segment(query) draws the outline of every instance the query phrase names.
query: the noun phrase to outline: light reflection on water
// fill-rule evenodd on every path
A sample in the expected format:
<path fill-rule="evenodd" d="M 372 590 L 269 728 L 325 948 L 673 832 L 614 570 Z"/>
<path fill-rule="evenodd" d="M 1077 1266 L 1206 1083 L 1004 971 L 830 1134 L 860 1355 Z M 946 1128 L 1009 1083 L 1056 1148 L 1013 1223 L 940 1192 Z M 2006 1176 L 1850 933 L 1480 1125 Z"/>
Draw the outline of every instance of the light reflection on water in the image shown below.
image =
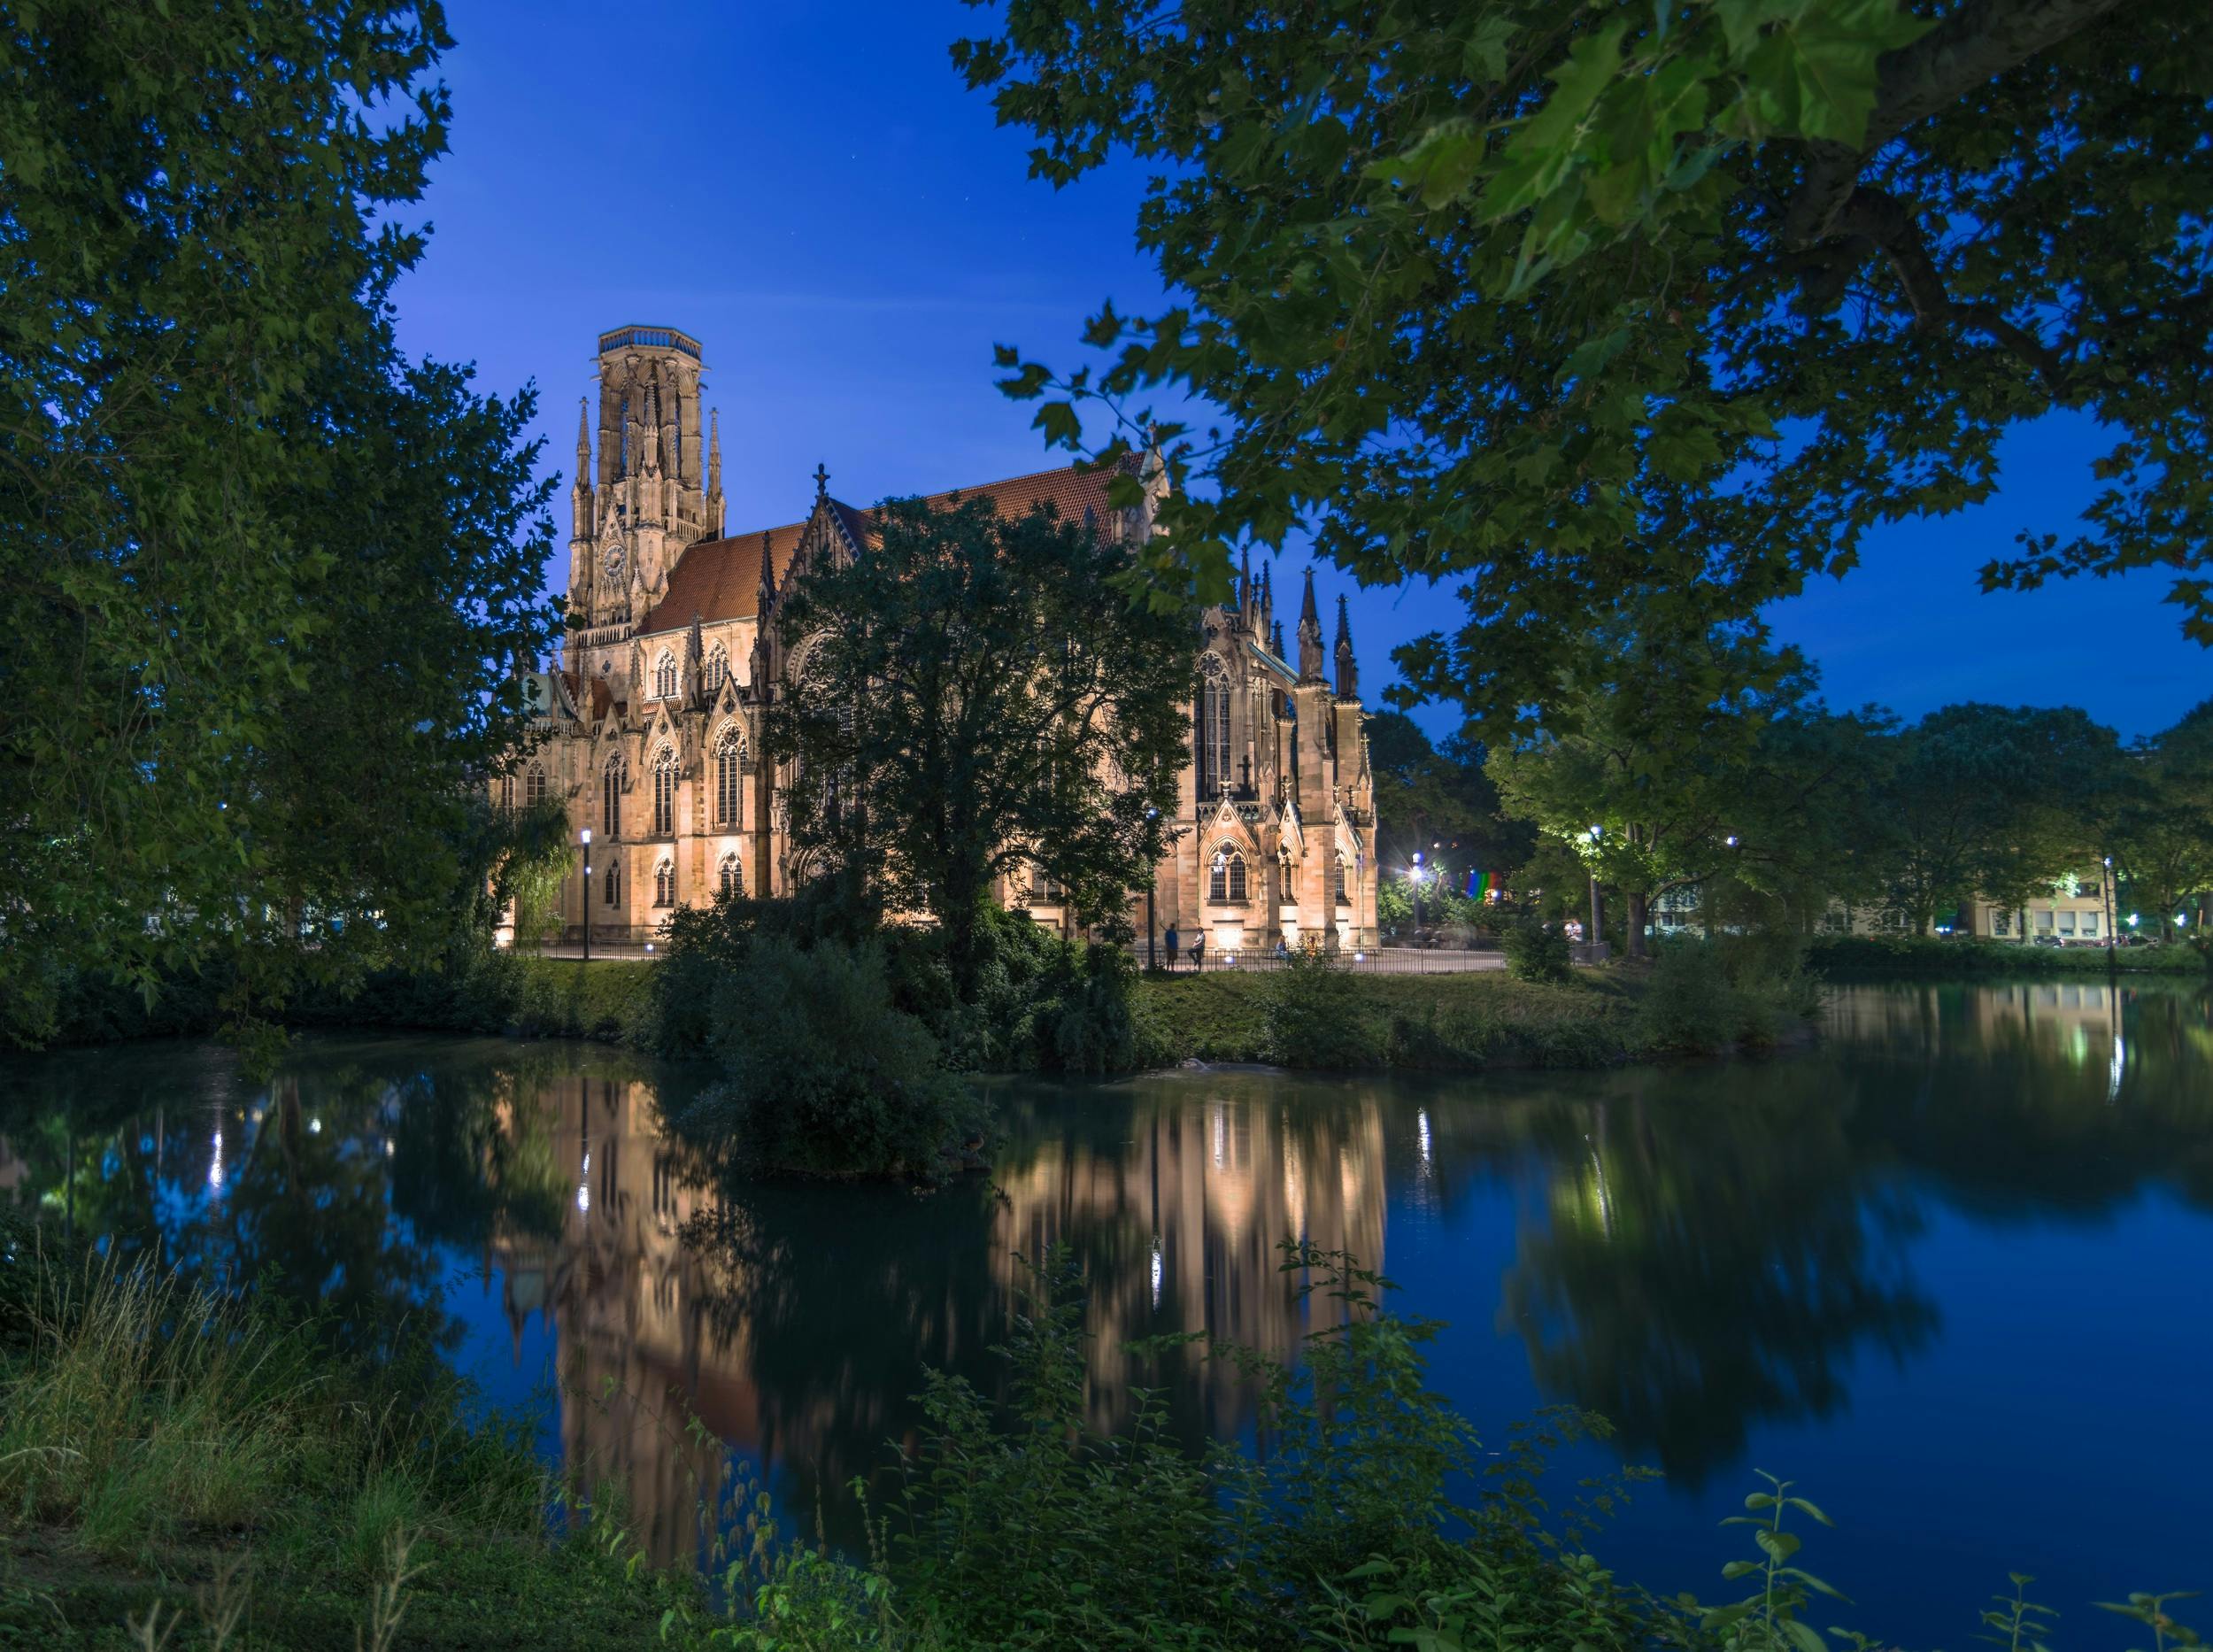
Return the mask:
<path fill-rule="evenodd" d="M 1353 1253 L 1400 1282 L 1401 1310 L 1443 1318 L 1436 1378 L 1487 1431 L 1551 1402 L 1589 1406 L 1615 1420 L 1616 1454 L 1667 1471 L 1605 1548 L 1610 1561 L 1657 1586 L 1718 1592 L 1719 1535 L 1754 1465 L 1794 1476 L 1847 1523 L 1824 1563 L 1867 1607 L 1858 1624 L 1927 1644 L 1949 1633 L 2011 1564 L 2037 1571 L 2059 1603 L 2213 1581 L 2201 1498 L 2213 1432 L 2196 1395 L 2213 1361 L 2213 1009 L 2205 992 L 2078 984 L 1841 988 L 1819 1050 L 1765 1062 L 1416 1083 L 1184 1073 L 1099 1087 L 999 1085 L 1009 1141 L 993 1173 L 939 1193 L 735 1185 L 659 1122 L 698 1077 L 589 1046 L 405 1038 L 312 1040 L 264 1088 L 239 1084 L 224 1053 L 204 1046 L 81 1053 L 32 1062 L 0 1117 L 0 1184 L 73 1226 L 320 1300 L 364 1348 L 426 1327 L 503 1402 L 554 1384 L 546 1447 L 621 1483 L 658 1557 L 688 1553 L 698 1500 L 722 1489 L 724 1442 L 763 1463 L 787 1508 L 849 1530 L 844 1485 L 912 1432 L 923 1370 L 950 1368 L 989 1386 L 1023 1263 L 1064 1244 L 1086 1269 L 1094 1421 L 1119 1421 L 1131 1381 L 1166 1381 L 1185 1438 L 1242 1433 L 1252 1395 L 1221 1367 L 1186 1355 L 1164 1370 L 1124 1354 L 1126 1341 L 1161 1331 L 1199 1331 L 1288 1355 L 1314 1321 L 1276 1254 L 1286 1237 Z"/>

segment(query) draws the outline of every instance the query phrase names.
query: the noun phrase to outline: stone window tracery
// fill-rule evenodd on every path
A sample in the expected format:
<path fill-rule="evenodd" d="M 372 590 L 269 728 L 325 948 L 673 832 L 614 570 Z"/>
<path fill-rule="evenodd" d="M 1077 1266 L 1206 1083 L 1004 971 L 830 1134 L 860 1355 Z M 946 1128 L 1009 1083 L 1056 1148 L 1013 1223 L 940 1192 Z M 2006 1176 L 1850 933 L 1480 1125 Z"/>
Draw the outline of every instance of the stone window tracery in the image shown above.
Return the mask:
<path fill-rule="evenodd" d="M 653 831 L 656 836 L 673 836 L 677 773 L 677 759 L 673 749 L 664 747 L 655 760 L 653 772 Z"/>
<path fill-rule="evenodd" d="M 741 824 L 742 791 L 741 779 L 745 750 L 744 739 L 736 729 L 726 729 L 718 739 L 714 754 L 715 820 L 719 825 L 735 828 Z"/>
<path fill-rule="evenodd" d="M 621 883 L 620 862 L 618 859 L 611 858 L 606 867 L 604 877 L 603 904 L 610 907 L 619 906 L 621 899 Z"/>
<path fill-rule="evenodd" d="M 664 859 L 658 864 L 655 873 L 655 907 L 670 907 L 675 904 L 675 877 L 673 861 Z"/>
<path fill-rule="evenodd" d="M 1230 776 L 1230 692 L 1228 675 L 1218 655 L 1209 651 L 1201 657 L 1201 679 L 1197 700 L 1198 792 L 1201 799 L 1219 794 Z"/>
<path fill-rule="evenodd" d="M 734 853 L 724 855 L 720 864 L 718 884 L 721 895 L 727 899 L 737 897 L 743 893 L 743 882 L 737 856 Z"/>
<path fill-rule="evenodd" d="M 720 690 L 729 675 L 729 656 L 723 645 L 717 643 L 711 651 L 706 662 L 705 682 L 706 688 L 711 694 Z"/>
<path fill-rule="evenodd" d="M 620 838 L 621 824 L 621 794 L 624 776 L 624 763 L 620 753 L 611 753 L 604 768 L 602 778 L 602 835 L 609 838 Z"/>
<path fill-rule="evenodd" d="M 673 652 L 664 649 L 658 657 L 654 670 L 654 697 L 666 699 L 676 698 L 678 687 L 677 664 Z"/>
<path fill-rule="evenodd" d="M 547 791 L 547 777 L 543 766 L 533 764 L 527 773 L 525 783 L 525 802 L 527 807 L 535 807 L 544 801 Z"/>
<path fill-rule="evenodd" d="M 1235 904 L 1246 901 L 1248 876 L 1246 863 L 1240 851 L 1226 846 L 1216 850 L 1209 867 L 1208 899 L 1211 902 Z"/>

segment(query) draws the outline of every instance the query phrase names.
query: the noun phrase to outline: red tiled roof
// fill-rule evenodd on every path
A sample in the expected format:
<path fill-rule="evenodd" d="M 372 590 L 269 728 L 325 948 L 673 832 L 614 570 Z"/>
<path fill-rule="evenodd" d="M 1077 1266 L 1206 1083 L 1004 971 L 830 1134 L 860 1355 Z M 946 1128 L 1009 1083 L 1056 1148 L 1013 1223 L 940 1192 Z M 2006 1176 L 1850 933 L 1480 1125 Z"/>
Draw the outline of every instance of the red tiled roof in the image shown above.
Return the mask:
<path fill-rule="evenodd" d="M 671 573 L 665 595 L 644 618 L 639 627 L 641 635 L 675 629 L 690 624 L 695 614 L 707 622 L 753 616 L 757 613 L 761 552 L 764 541 L 768 544 L 780 585 L 799 542 L 804 522 L 695 543 L 683 552 Z"/>
<path fill-rule="evenodd" d="M 757 614 L 761 548 L 766 537 L 781 587 L 806 524 L 795 523 L 694 543 L 680 555 L 662 599 L 642 619 L 640 635 L 678 629 L 690 624 L 695 615 L 708 622 L 752 617 Z M 1108 515 L 1107 488 L 1116 472 L 1109 468 L 1085 470 L 1071 466 L 996 482 L 981 483 L 927 496 L 924 503 L 937 509 L 958 498 L 991 496 L 1002 515 L 1017 516 L 1047 505 L 1064 521 L 1083 521 L 1087 508 L 1102 522 Z M 878 513 L 830 501 L 847 533 L 864 548 L 876 535 Z"/>

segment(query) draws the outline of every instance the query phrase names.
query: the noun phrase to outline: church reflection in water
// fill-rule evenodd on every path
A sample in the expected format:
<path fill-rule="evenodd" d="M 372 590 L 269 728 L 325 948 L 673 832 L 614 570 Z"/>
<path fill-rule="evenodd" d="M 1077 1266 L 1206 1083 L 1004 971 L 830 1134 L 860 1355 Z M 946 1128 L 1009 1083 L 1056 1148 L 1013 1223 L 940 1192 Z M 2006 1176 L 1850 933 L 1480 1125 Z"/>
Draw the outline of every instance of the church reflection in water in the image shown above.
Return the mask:
<path fill-rule="evenodd" d="M 1775 1061 L 1398 1083 L 1255 1073 L 1178 1074 L 1100 1086 L 999 1085 L 1006 1139 L 992 1171 L 935 1192 L 743 1183 L 662 1126 L 700 1079 L 592 1046 L 402 1038 L 303 1040 L 271 1084 L 253 1085 L 212 1045 L 80 1052 L 26 1062 L 0 1104 L 0 1198 L 208 1275 L 308 1298 L 331 1332 L 373 1358 L 426 1330 L 465 1370 L 505 1365 L 508 1393 L 529 1389 L 550 1347 L 561 1449 L 585 1480 L 620 1487 L 653 1555 L 675 1560 L 700 1540 L 699 1512 L 735 1491 L 731 1453 L 764 1474 L 787 1517 L 854 1540 L 853 1478 L 879 1472 L 922 1422 L 915 1397 L 933 1368 L 1003 1393 L 999 1359 L 1030 1265 L 1061 1252 L 1083 1269 L 1094 1423 L 1122 1421 L 1134 1384 L 1160 1386 L 1176 1433 L 1192 1444 L 1250 1430 L 1254 1394 L 1194 1347 L 1140 1356 L 1126 1345 L 1163 1332 L 1196 1332 L 1289 1358 L 1331 1301 L 1301 1296 L 1276 1247 L 1294 1235 L 1401 1278 L 1400 1309 L 1457 1321 L 1461 1334 L 1432 1376 L 1487 1424 L 1563 1401 L 1609 1417 L 1619 1450 L 1691 1490 L 1745 1473 L 1755 1430 L 1844 1425 L 1870 1355 L 1916 1368 L 1945 1325 L 1920 1263 L 1942 1235 L 2064 1223 L 2093 1236 L 2156 1186 L 2195 1213 L 2213 1207 L 2213 992 L 2091 983 L 1857 987 L 1836 993 L 1822 1047 Z M 2129 1259 L 2138 1270 L 2182 1265 L 2163 1250 Z"/>
<path fill-rule="evenodd" d="M 994 1174 L 926 1197 L 898 1191 L 749 1186 L 730 1181 L 661 1129 L 661 1102 L 652 1077 L 582 1071 L 541 1081 L 533 1101 L 575 1171 L 556 1232 L 498 1224 L 488 1257 L 519 1351 L 528 1321 L 544 1314 L 554 1334 L 564 1454 L 572 1466 L 621 1485 L 656 1557 L 670 1559 L 698 1540 L 697 1511 L 724 1494 L 725 1446 L 757 1461 L 794 1511 L 838 1525 L 844 1484 L 887 1463 L 891 1441 L 912 1439 L 925 1370 L 947 1369 L 992 1390 L 1011 1312 L 1050 1251 L 1060 1247 L 1083 1270 L 1095 1424 L 1119 1423 L 1133 1382 L 1172 1380 L 1174 1423 L 1191 1439 L 1236 1433 L 1249 1422 L 1253 1393 L 1228 1365 L 1191 1351 L 1140 1359 L 1124 1345 L 1160 1332 L 1199 1332 L 1288 1359 L 1327 1301 L 1302 1298 L 1277 1249 L 1292 1235 L 1382 1265 L 1384 1222 L 1383 1115 L 1376 1100 L 1270 1099 L 1266 1081 L 1177 1082 L 1052 1094 L 1027 1087 L 1010 1099 L 1011 1139 Z"/>

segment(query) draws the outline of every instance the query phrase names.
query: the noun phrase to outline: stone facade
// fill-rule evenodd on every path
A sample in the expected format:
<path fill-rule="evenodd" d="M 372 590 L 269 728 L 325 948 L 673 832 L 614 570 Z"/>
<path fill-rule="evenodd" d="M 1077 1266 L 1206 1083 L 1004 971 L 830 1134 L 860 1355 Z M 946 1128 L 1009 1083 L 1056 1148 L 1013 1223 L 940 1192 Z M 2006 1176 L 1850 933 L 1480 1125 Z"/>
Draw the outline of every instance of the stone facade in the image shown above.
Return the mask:
<path fill-rule="evenodd" d="M 567 799 L 574 829 L 591 830 L 590 902 L 573 879 L 563 899 L 567 937 L 588 922 L 595 943 L 650 940 L 675 905 L 707 903 L 724 886 L 775 897 L 802 877 L 783 830 L 779 775 L 759 760 L 760 716 L 790 667 L 772 621 L 780 595 L 820 560 L 865 555 L 876 531 L 875 513 L 835 498 L 819 466 L 807 513 L 783 526 L 725 534 L 720 431 L 702 413 L 699 344 L 675 328 L 631 327 L 600 335 L 598 409 L 580 412 L 567 583 L 570 632 L 556 668 L 532 675 L 541 739 L 519 770 L 496 783 L 506 801 L 552 792 Z M 1156 868 L 1152 910 L 1159 929 L 1206 934 L 1217 956 L 1285 941 L 1355 948 L 1375 945 L 1376 872 L 1372 788 L 1353 646 L 1341 597 L 1330 648 L 1307 575 L 1291 661 L 1275 615 L 1271 577 L 1245 568 L 1230 603 L 1207 610 L 1199 638 L 1200 680 L 1170 852 Z M 1145 490 L 1137 507 L 1109 507 L 1106 473 L 1067 467 L 958 490 L 1012 514 L 1045 506 L 1112 540 L 1150 535 L 1167 479 L 1156 454 L 1132 464 Z M 1002 900 L 1058 929 L 1070 922 L 1049 885 L 1036 878 L 1003 886 Z M 1138 895 L 1131 916 L 1143 935 L 1148 904 Z"/>

